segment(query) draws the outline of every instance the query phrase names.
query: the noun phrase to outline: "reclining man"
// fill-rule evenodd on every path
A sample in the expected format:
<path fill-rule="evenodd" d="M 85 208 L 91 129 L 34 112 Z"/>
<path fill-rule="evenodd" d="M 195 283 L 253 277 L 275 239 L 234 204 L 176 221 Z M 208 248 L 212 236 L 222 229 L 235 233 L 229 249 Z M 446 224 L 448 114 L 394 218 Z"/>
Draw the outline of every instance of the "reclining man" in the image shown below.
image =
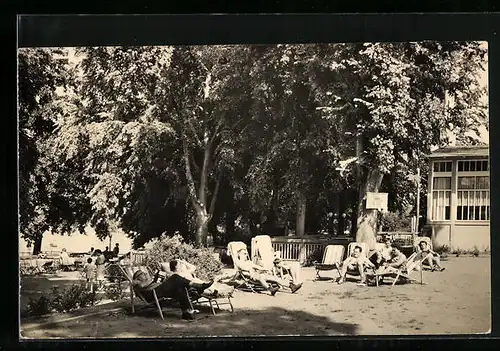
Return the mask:
<path fill-rule="evenodd" d="M 425 259 L 423 263 L 427 262 L 433 271 L 437 269 L 438 271 L 442 271 L 446 269 L 441 266 L 440 258 L 439 254 L 435 252 L 431 249 L 426 241 L 422 240 L 419 244 L 421 251 L 422 252 L 418 253 L 416 259 Z"/>
<path fill-rule="evenodd" d="M 366 256 L 362 255 L 362 248 L 359 246 L 355 246 L 354 250 L 350 257 L 346 258 L 343 263 L 342 266 L 340 279 L 338 280 L 338 284 L 344 283 L 346 275 L 348 270 L 356 270 L 359 272 L 361 279 L 360 283 L 357 284 L 361 286 L 366 286 L 366 280 L 365 269 L 366 267 L 371 268 L 375 268 L 375 266 Z"/>
<path fill-rule="evenodd" d="M 396 247 L 392 247 L 392 248 L 390 252 L 390 258 L 388 261 L 384 261 L 377 271 L 377 273 L 385 273 L 396 272 L 401 269 L 404 269 L 404 265 L 405 266 L 407 261 L 407 257 Z"/>
<path fill-rule="evenodd" d="M 384 246 L 380 249 L 375 251 L 370 255 L 369 256 L 369 260 L 378 268 L 385 262 L 389 261 L 391 259 L 392 243 L 391 239 L 388 236 L 384 241 Z"/>
<path fill-rule="evenodd" d="M 292 280 L 292 283 L 296 286 L 302 285 L 302 281 L 300 279 L 300 274 L 301 270 L 300 263 L 298 262 L 286 262 L 282 261 L 280 257 L 275 257 L 273 261 L 274 267 L 277 269 L 282 269 L 287 272 L 289 272 L 289 274 Z"/>
<path fill-rule="evenodd" d="M 195 282 L 185 278 L 175 272 L 158 285 L 155 289 L 158 297 L 165 297 L 172 298 L 178 301 L 180 305 L 182 313 L 182 319 L 194 320 L 195 316 L 195 312 L 191 307 L 189 297 L 186 289 L 194 288 L 201 292 L 208 288 L 212 285 L 213 281 L 206 283 Z M 152 290 L 148 288 L 153 284 L 153 280 L 148 274 L 141 270 L 138 270 L 133 276 L 133 280 L 132 284 L 133 288 L 138 289 L 147 302 L 152 302 L 154 298 L 153 295 Z"/>
<path fill-rule="evenodd" d="M 276 283 L 282 286 L 287 286 L 287 284 L 293 293 L 294 293 L 301 288 L 302 284 L 297 285 L 292 282 L 289 283 L 287 280 L 281 279 L 268 273 L 268 272 L 264 267 L 257 265 L 251 261 L 245 248 L 241 248 L 237 253 L 238 261 L 234 262 L 235 268 L 245 272 L 249 273 L 251 279 L 260 282 L 262 286 L 270 292 L 273 297 L 279 289 L 278 287 L 272 287 L 268 282 L 268 281 Z"/>
<path fill-rule="evenodd" d="M 206 283 L 200 279 L 195 276 L 196 266 L 184 260 L 178 259 L 170 261 L 170 262 L 168 267 L 170 271 L 179 275 L 191 281 L 192 282 L 201 284 Z M 211 295 L 220 295 L 224 296 L 229 294 L 233 292 L 234 288 L 228 285 L 222 284 L 217 282 L 224 276 L 222 274 L 221 276 L 215 277 L 212 285 L 208 288 L 201 292 Z M 161 269 L 166 272 L 168 272 L 167 265 L 165 264 L 161 264 Z"/>

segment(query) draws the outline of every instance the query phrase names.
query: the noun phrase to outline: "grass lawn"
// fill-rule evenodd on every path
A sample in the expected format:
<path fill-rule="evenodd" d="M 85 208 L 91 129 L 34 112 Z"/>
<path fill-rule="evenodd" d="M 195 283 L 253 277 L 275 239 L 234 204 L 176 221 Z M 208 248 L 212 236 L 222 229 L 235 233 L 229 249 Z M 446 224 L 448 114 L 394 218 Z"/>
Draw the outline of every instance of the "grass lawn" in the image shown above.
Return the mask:
<path fill-rule="evenodd" d="M 233 299 L 234 313 L 225 310 L 218 312 L 216 316 L 211 315 L 207 309 L 199 308 L 201 312 L 196 321 L 184 321 L 180 319 L 180 310 L 165 309 L 165 321 L 161 320 L 154 309 L 130 315 L 130 302 L 126 300 L 106 305 L 96 306 L 85 310 L 67 314 L 56 314 L 42 318 L 28 318 L 21 320 L 21 335 L 25 338 L 97 338 L 219 336 L 294 335 L 404 335 L 488 333 L 491 323 L 490 256 L 474 257 L 451 257 L 442 263 L 447 270 L 440 272 L 424 272 L 424 286 L 416 283 L 395 286 L 385 285 L 378 287 L 359 287 L 352 281 L 339 286 L 331 280 L 314 281 L 314 268 L 303 268 L 304 287 L 294 294 L 279 292 L 273 297 L 264 293 L 258 294 L 236 291 Z M 68 320 L 69 317 L 100 311 L 104 314 L 85 316 Z M 31 280 L 25 292 L 36 290 L 36 283 Z M 336 272 L 324 272 L 324 276 L 336 277 Z"/>

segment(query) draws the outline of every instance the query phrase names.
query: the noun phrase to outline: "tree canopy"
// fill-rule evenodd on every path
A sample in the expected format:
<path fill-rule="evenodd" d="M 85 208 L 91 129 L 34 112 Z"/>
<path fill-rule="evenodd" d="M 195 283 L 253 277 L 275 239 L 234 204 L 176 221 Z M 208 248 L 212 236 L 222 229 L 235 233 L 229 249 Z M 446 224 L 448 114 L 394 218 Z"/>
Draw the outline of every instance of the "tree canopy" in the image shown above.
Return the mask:
<path fill-rule="evenodd" d="M 240 225 L 250 230 L 257 224 L 269 223 L 269 232 L 279 223 L 295 221 L 296 232 L 302 236 L 306 229 L 316 231 L 333 194 L 357 194 L 355 213 L 358 240 L 373 242 L 377 219 L 375 213 L 365 209 L 363 199 L 367 192 L 388 189 L 397 209 L 413 200 L 406 189 L 412 185 L 408 177 L 418 166 L 425 170 L 425 156 L 435 146 L 445 145 L 449 134 L 460 136 L 460 142 L 471 143 L 463 133 L 487 125 L 486 107 L 481 99 L 485 92 L 478 77 L 486 61 L 486 49 L 477 42 L 423 42 L 419 43 L 392 43 L 285 45 L 240 45 L 153 47 L 104 47 L 72 49 L 21 49 L 19 56 L 21 230 L 24 236 L 32 238 L 45 229 L 62 232 L 90 224 L 103 239 L 118 225 L 131 235 L 138 245 L 165 232 L 172 234 L 177 231 L 200 244 L 206 244 L 208 232 L 219 233 L 219 225 L 228 236 Z"/>

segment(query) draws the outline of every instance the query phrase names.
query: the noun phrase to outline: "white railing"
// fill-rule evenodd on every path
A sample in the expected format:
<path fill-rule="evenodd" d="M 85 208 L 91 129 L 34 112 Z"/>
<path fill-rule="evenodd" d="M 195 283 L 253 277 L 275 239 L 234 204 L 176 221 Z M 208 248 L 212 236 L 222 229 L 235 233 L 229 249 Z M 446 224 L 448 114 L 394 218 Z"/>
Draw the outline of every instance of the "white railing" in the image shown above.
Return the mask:
<path fill-rule="evenodd" d="M 301 238 L 295 237 L 275 237 L 271 239 L 274 252 L 275 251 L 280 251 L 282 260 L 293 261 L 297 261 L 303 264 L 310 261 L 315 258 L 321 260 L 324 250 L 327 245 L 342 245 L 347 246 L 352 240 L 351 238 L 347 237 L 327 238 L 329 239 L 314 237 L 305 237 Z"/>

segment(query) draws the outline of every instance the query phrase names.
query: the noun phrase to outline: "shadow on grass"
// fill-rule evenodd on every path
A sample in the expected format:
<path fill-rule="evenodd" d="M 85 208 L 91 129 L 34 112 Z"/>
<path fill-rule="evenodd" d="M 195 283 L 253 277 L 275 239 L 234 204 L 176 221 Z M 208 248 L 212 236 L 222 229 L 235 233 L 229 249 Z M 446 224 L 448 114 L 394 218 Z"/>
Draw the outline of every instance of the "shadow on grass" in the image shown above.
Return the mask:
<path fill-rule="evenodd" d="M 358 331 L 358 325 L 335 319 L 335 314 L 329 313 L 329 317 L 322 315 L 316 315 L 304 311 L 290 310 L 279 307 L 271 307 L 260 310 L 240 310 L 236 309 L 233 314 L 227 311 L 220 311 L 215 316 L 210 314 L 206 308 L 198 308 L 201 312 L 194 321 L 185 321 L 180 319 L 180 310 L 169 308 L 163 310 L 165 320 L 161 320 L 156 309 L 138 309 L 135 314 L 131 315 L 129 310 L 124 309 L 103 315 L 85 317 L 78 320 L 47 324 L 37 326 L 32 324 L 29 329 L 21 328 L 21 334 L 23 338 L 140 338 L 163 337 L 167 338 L 217 336 L 264 336 L 287 335 L 356 335 Z"/>

